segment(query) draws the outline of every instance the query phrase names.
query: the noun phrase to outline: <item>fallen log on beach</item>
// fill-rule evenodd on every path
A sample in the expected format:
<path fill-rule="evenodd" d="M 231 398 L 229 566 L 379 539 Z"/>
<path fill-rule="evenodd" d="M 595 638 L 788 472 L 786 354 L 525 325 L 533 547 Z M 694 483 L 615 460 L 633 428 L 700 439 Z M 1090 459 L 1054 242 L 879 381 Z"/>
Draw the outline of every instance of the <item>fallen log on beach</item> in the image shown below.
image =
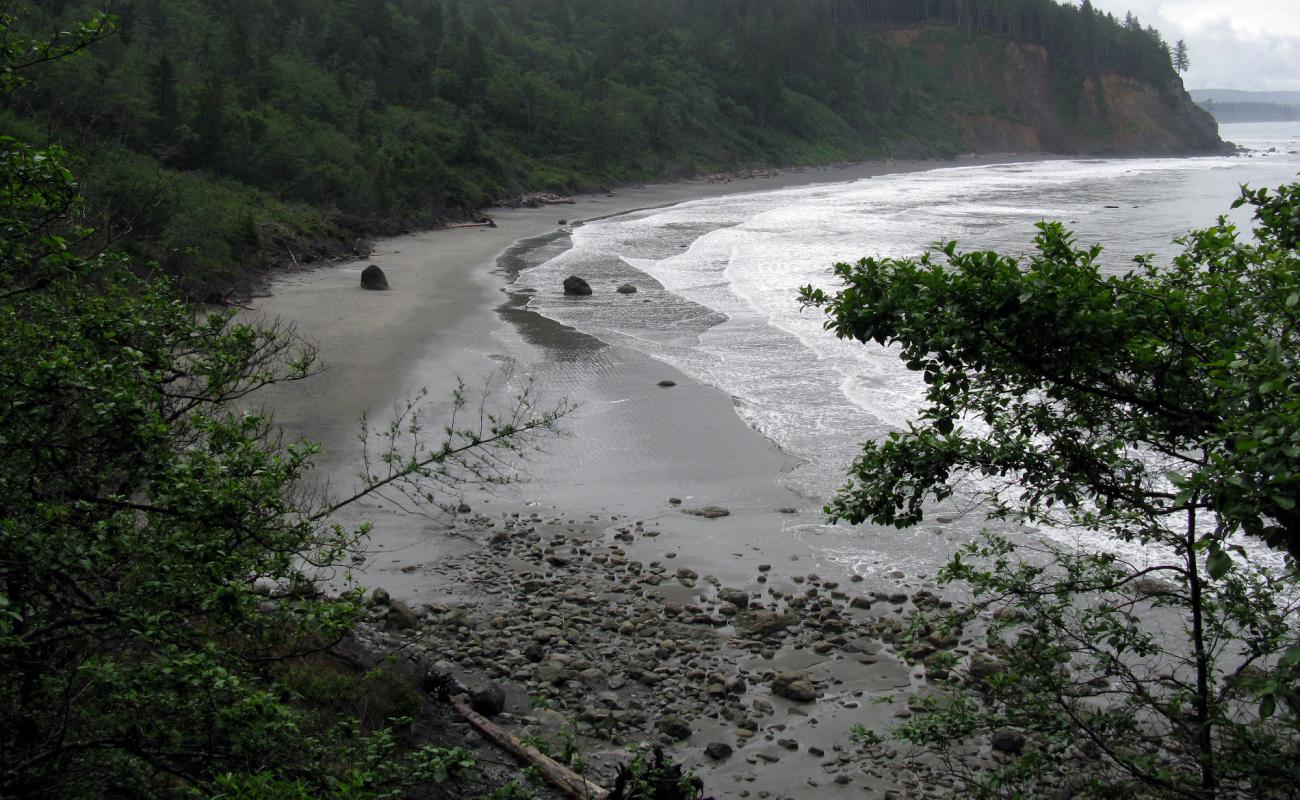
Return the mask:
<path fill-rule="evenodd" d="M 485 737 L 527 765 L 535 767 L 545 781 L 575 800 L 604 800 L 610 792 L 548 757 L 474 711 L 459 697 L 454 696 L 449 698 L 450 705 L 468 722 Z"/>

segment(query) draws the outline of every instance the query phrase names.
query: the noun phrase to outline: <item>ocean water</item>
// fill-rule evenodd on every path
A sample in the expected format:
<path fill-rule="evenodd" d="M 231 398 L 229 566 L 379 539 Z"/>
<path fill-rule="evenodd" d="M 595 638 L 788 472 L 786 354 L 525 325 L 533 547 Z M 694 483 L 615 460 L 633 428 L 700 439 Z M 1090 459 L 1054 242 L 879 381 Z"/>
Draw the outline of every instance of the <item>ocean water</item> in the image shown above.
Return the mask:
<path fill-rule="evenodd" d="M 1224 125 L 1223 136 L 1247 149 L 1247 154 L 1227 157 L 1056 160 L 979 166 L 953 166 L 855 181 L 720 197 L 624 215 L 579 226 L 572 231 L 572 247 L 519 274 L 514 288 L 536 288 L 529 309 L 609 343 L 638 350 L 730 395 L 744 421 L 798 459 L 799 467 L 781 479 L 812 501 L 823 502 L 835 492 L 863 440 L 878 438 L 905 425 L 921 403 L 922 383 L 888 348 L 839 341 L 823 329 L 819 310 L 800 310 L 796 292 L 806 283 L 835 290 L 830 265 L 867 256 L 912 256 L 941 241 L 956 240 L 961 248 L 1028 253 L 1039 220 L 1061 220 L 1074 230 L 1080 245 L 1103 244 L 1106 269 L 1123 271 L 1139 253 L 1166 260 L 1180 250 L 1173 240 L 1190 229 L 1211 224 L 1221 213 L 1248 230 L 1249 212 L 1229 209 L 1240 185 L 1275 186 L 1300 174 L 1300 123 Z M 569 299 L 553 289 L 569 274 L 583 275 L 594 288 L 591 298 Z M 619 295 L 613 290 L 625 282 L 638 286 L 636 295 Z"/>

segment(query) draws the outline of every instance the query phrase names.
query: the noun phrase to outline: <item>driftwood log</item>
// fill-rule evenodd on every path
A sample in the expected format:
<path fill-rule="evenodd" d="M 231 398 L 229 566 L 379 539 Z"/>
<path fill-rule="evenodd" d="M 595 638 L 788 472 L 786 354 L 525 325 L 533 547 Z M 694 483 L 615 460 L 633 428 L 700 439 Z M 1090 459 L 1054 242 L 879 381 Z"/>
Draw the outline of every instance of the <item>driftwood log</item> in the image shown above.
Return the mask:
<path fill-rule="evenodd" d="M 474 711 L 458 697 L 450 697 L 449 701 L 454 709 L 468 722 L 483 735 L 524 763 L 535 767 L 545 781 L 575 800 L 605 800 L 609 792 L 543 754 Z"/>

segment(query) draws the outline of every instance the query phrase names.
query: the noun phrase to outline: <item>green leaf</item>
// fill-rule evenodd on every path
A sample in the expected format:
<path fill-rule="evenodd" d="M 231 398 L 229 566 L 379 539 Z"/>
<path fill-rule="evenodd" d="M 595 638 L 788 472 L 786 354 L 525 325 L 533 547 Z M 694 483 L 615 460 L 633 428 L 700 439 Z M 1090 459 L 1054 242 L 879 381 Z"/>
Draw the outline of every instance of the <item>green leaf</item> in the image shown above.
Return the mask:
<path fill-rule="evenodd" d="M 1259 709 L 1259 714 L 1261 721 L 1270 719 L 1276 711 L 1276 700 L 1274 694 L 1270 693 L 1262 696 L 1260 700 Z"/>
<path fill-rule="evenodd" d="M 1287 650 L 1283 655 L 1279 661 L 1279 665 L 1284 668 L 1290 668 L 1300 664 L 1300 645 L 1296 645 Z"/>
<path fill-rule="evenodd" d="M 1216 550 L 1209 555 L 1206 564 L 1206 569 L 1210 577 L 1217 580 L 1223 577 L 1233 567 L 1233 561 L 1227 552 L 1223 550 Z"/>

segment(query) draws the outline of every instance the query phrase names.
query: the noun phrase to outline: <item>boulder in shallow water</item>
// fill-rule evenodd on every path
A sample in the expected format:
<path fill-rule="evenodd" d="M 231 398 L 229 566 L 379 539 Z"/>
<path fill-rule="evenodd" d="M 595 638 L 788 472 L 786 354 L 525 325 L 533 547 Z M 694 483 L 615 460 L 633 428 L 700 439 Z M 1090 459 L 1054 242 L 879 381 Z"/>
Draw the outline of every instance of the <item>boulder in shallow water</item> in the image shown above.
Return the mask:
<path fill-rule="evenodd" d="M 572 296 L 584 296 L 591 295 L 592 291 L 590 285 L 583 279 L 577 276 L 570 276 L 564 280 L 563 284 L 564 294 Z"/>
<path fill-rule="evenodd" d="M 379 266 L 372 264 L 366 267 L 361 274 L 361 278 L 360 282 L 361 288 L 368 290 L 386 290 L 390 288 L 385 274 Z"/>
<path fill-rule="evenodd" d="M 637 292 L 637 288 L 631 284 L 625 284 L 618 287 L 616 291 L 621 294 L 634 294 Z"/>
<path fill-rule="evenodd" d="M 749 595 L 744 589 L 723 588 L 718 591 L 718 596 L 721 601 L 732 604 L 738 609 L 743 609 L 747 607 L 749 603 Z"/>
<path fill-rule="evenodd" d="M 707 519 L 714 519 L 729 516 L 730 512 L 728 509 L 716 506 L 705 506 L 701 508 L 696 508 L 682 509 L 682 513 Z"/>

